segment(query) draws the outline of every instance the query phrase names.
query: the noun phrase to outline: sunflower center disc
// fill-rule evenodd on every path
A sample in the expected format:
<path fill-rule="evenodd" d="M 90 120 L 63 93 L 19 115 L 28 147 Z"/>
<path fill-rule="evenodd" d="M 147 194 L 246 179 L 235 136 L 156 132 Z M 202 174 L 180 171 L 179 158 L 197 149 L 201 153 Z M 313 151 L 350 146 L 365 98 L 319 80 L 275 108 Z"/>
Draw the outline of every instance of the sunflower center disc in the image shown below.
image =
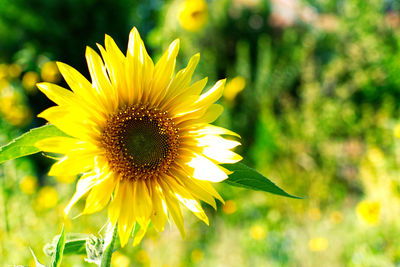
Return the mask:
<path fill-rule="evenodd" d="M 122 109 L 115 113 L 109 116 L 105 127 L 101 136 L 101 142 L 105 149 L 107 159 L 111 168 L 118 173 L 122 178 L 133 179 L 146 179 L 151 176 L 156 176 L 166 171 L 171 163 L 176 157 L 179 144 L 178 130 L 175 126 L 172 120 L 168 117 L 166 112 L 161 112 L 156 109 L 151 109 L 143 107 L 134 106 Z"/>
<path fill-rule="evenodd" d="M 127 149 L 129 156 L 132 156 L 132 161 L 138 166 L 142 166 L 153 167 L 158 165 L 160 161 L 166 157 L 170 148 L 170 145 L 168 141 L 168 134 L 159 127 L 158 122 L 147 117 L 140 118 L 142 119 L 133 118 L 126 123 L 126 133 L 123 139 L 123 142 Z"/>

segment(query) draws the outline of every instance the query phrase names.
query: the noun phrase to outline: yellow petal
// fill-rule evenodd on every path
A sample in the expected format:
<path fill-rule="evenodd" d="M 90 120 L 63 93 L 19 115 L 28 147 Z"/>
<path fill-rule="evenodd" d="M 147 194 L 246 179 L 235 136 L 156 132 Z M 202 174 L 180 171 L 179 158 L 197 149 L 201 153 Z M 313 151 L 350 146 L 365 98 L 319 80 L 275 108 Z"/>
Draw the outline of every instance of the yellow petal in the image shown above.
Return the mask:
<path fill-rule="evenodd" d="M 110 203 L 108 209 L 108 216 L 110 220 L 110 221 L 114 226 L 117 221 L 119 217 L 123 202 L 125 190 L 123 186 L 122 187 L 122 182 L 117 182 L 113 196 L 113 198 Z"/>
<path fill-rule="evenodd" d="M 212 125 L 206 125 L 206 126 L 199 129 L 196 132 L 201 135 L 201 134 L 220 135 L 230 135 L 235 136 L 241 138 L 239 137 L 241 136 L 234 132 L 224 128 Z"/>
<path fill-rule="evenodd" d="M 124 68 L 123 65 L 125 61 L 125 57 L 118 47 L 113 39 L 109 35 L 105 35 L 105 48 L 108 53 L 101 52 L 105 61 L 108 72 L 112 82 L 116 88 L 125 86 L 125 83 L 123 73 Z"/>
<path fill-rule="evenodd" d="M 153 80 L 151 85 L 151 89 L 152 95 L 150 100 L 152 105 L 158 106 L 159 103 L 165 95 L 166 91 L 166 88 L 170 82 L 172 76 L 175 68 L 176 59 L 179 49 L 179 39 L 177 39 L 171 43 L 168 49 L 157 63 L 154 69 L 154 75 Z"/>
<path fill-rule="evenodd" d="M 133 28 L 130 33 L 128 45 L 128 51 L 126 61 L 127 62 L 126 69 L 126 75 L 128 102 L 131 105 L 140 102 L 142 98 L 146 94 L 143 90 L 148 90 L 153 76 L 154 65 L 152 61 L 147 52 L 143 42 L 136 28 Z"/>
<path fill-rule="evenodd" d="M 116 94 L 108 78 L 107 72 L 102 60 L 98 54 L 91 48 L 87 46 L 86 51 L 86 58 L 93 86 L 97 91 L 97 93 L 106 107 L 109 113 L 111 113 L 117 108 L 118 102 L 115 96 Z"/>
<path fill-rule="evenodd" d="M 215 198 L 219 200 L 223 203 L 225 203 L 223 199 L 215 189 L 209 181 L 196 179 L 193 176 L 195 169 L 187 165 L 186 166 L 186 162 L 180 162 L 176 161 L 174 165 L 176 165 L 176 167 L 172 167 L 173 170 L 179 169 L 179 172 L 183 173 L 187 175 L 187 180 L 189 180 L 194 183 L 198 186 L 200 187 Z"/>
<path fill-rule="evenodd" d="M 212 104 L 208 109 L 204 115 L 199 119 L 199 122 L 208 124 L 213 122 L 222 114 L 223 110 L 223 106 L 218 104 Z"/>
<path fill-rule="evenodd" d="M 105 207 L 108 203 L 110 199 L 116 183 L 114 177 L 109 173 L 104 179 L 103 181 L 92 188 L 87 198 L 86 199 L 85 210 L 84 208 L 83 214 L 90 214 L 99 211 Z"/>
<path fill-rule="evenodd" d="M 75 104 L 79 101 L 71 91 L 54 84 L 43 82 L 45 83 L 41 83 L 37 84 L 37 86 L 41 92 L 43 92 L 48 98 L 54 102 L 59 105 L 68 105 Z"/>
<path fill-rule="evenodd" d="M 224 204 L 225 203 L 223 199 L 220 195 L 214 188 L 212 184 L 208 181 L 204 181 L 193 179 L 191 179 L 192 181 L 201 187 L 214 197 L 220 201 Z"/>
<path fill-rule="evenodd" d="M 163 110 L 167 104 L 176 96 L 183 92 L 185 92 L 190 84 L 192 76 L 200 58 L 200 54 L 195 54 L 197 55 L 192 56 L 186 68 L 178 72 L 167 88 L 167 92 L 163 100 L 163 103 L 161 107 Z"/>
<path fill-rule="evenodd" d="M 181 117 L 175 118 L 176 123 L 178 128 L 183 128 L 196 126 L 194 125 L 198 124 L 208 124 L 214 121 L 221 115 L 223 111 L 223 107 L 221 105 L 217 104 L 213 104 L 207 109 L 200 109 L 196 110 L 192 113 L 187 114 Z"/>
<path fill-rule="evenodd" d="M 72 111 L 73 109 L 76 112 L 80 113 L 82 117 L 89 118 L 97 122 L 104 120 L 104 118 L 102 114 L 97 111 L 99 110 L 93 108 L 89 103 L 72 92 L 71 91 L 54 84 L 48 83 L 41 83 L 36 85 L 48 98 L 57 104 L 61 106 L 68 106 L 67 108 Z"/>
<path fill-rule="evenodd" d="M 121 247 L 125 246 L 128 241 L 133 228 L 135 222 L 134 217 L 134 210 L 132 206 L 133 201 L 133 197 L 132 185 L 130 181 L 120 183 L 121 188 L 120 189 L 124 191 L 123 195 L 123 199 L 121 203 L 121 211 L 119 215 L 118 222 L 118 230 L 120 238 Z"/>
<path fill-rule="evenodd" d="M 119 62 L 123 61 L 123 60 L 125 57 L 115 42 L 112 37 L 106 34 L 105 37 L 105 47 L 108 53 L 114 58 L 116 58 Z"/>
<path fill-rule="evenodd" d="M 167 221 L 167 213 L 164 207 L 161 196 L 159 195 L 161 194 L 159 186 L 153 181 L 152 184 L 152 191 L 151 196 L 152 198 L 153 210 L 150 218 L 157 231 L 161 232 L 162 231 L 164 230 L 165 225 Z"/>
<path fill-rule="evenodd" d="M 93 103 L 91 106 L 96 109 L 101 110 L 105 109 L 104 103 L 100 99 L 98 94 L 93 90 L 92 85 L 85 77 L 76 70 L 68 65 L 60 62 L 56 62 L 60 72 L 71 89 L 75 93 L 83 99 Z"/>
<path fill-rule="evenodd" d="M 184 224 L 182 213 L 178 202 L 176 198 L 172 192 L 167 184 L 160 180 L 159 183 L 162 189 L 163 197 L 166 205 L 168 209 L 168 211 L 176 225 L 180 233 L 183 238 L 185 237 L 185 233 Z"/>
<path fill-rule="evenodd" d="M 224 87 L 226 82 L 226 79 L 221 79 L 223 80 L 220 80 L 210 89 L 205 93 L 203 93 L 195 104 L 196 107 L 210 106 L 213 102 L 214 103 L 222 96 Z"/>
<path fill-rule="evenodd" d="M 150 196 L 149 191 L 147 187 L 146 182 L 142 180 L 139 180 L 135 182 L 134 190 L 135 188 L 134 197 L 135 197 L 132 203 L 134 203 L 136 219 L 141 226 L 148 220 L 151 214 L 153 208 L 152 205 L 152 200 Z"/>
<path fill-rule="evenodd" d="M 173 115 L 178 114 L 183 114 L 188 112 L 192 110 L 193 103 L 194 103 L 199 99 L 199 95 L 205 86 L 209 78 L 205 78 L 201 80 L 196 82 L 190 86 L 184 91 L 182 93 L 171 99 L 168 104 L 165 105 L 165 109 L 170 111 L 168 112 Z"/>
<path fill-rule="evenodd" d="M 34 145 L 42 151 L 47 152 L 63 154 L 66 154 L 73 150 L 78 149 L 85 149 L 85 145 L 89 145 L 90 146 L 91 145 L 87 143 L 78 139 L 66 137 L 51 137 L 39 141 Z"/>
<path fill-rule="evenodd" d="M 66 208 L 64 210 L 65 215 L 69 215 L 68 214 L 73 205 L 83 196 L 95 185 L 96 185 L 96 180 L 98 179 L 98 175 L 94 172 L 92 172 L 82 176 L 77 183 L 76 190 L 76 191 Z"/>
<path fill-rule="evenodd" d="M 113 110 L 117 109 L 119 103 L 122 103 L 120 93 L 119 87 L 123 87 L 125 81 L 122 70 L 125 69 L 122 67 L 124 63 L 123 59 L 120 62 L 117 58 L 113 58 L 111 54 L 106 51 L 104 47 L 97 43 L 96 44 L 99 49 L 104 62 L 103 69 L 104 67 L 105 76 L 110 83 L 111 87 L 110 88 L 110 95 L 109 95 Z"/>
<path fill-rule="evenodd" d="M 214 160 L 218 162 L 219 163 L 235 163 L 243 159 L 242 158 L 242 157 L 236 153 L 233 152 L 229 150 L 223 149 L 218 148 L 210 146 L 211 147 L 205 147 L 203 151 L 203 154 L 209 158 Z"/>
<path fill-rule="evenodd" d="M 198 141 L 199 146 L 208 146 L 213 147 L 216 149 L 231 149 L 236 147 L 241 144 L 240 143 L 240 142 L 233 140 L 226 139 L 222 137 L 215 135 L 213 135 L 209 134 L 211 135 L 207 135 L 200 137 L 199 136 L 196 140 Z"/>
<path fill-rule="evenodd" d="M 187 189 L 192 195 L 201 200 L 207 203 L 213 207 L 215 210 L 216 208 L 216 204 L 213 196 L 209 192 L 205 190 L 191 179 L 189 175 L 185 173 L 181 170 L 177 170 L 173 168 L 172 167 L 171 171 L 176 179 L 178 179 Z"/>
<path fill-rule="evenodd" d="M 133 246 L 137 246 L 141 241 L 146 233 L 149 225 L 150 223 L 150 221 L 146 221 L 141 227 L 139 231 L 136 234 L 133 241 Z"/>
<path fill-rule="evenodd" d="M 63 106 L 53 106 L 40 113 L 38 116 L 45 119 L 62 131 L 68 135 L 75 137 L 82 140 L 91 140 L 91 135 L 92 137 L 93 132 L 91 133 L 94 129 L 90 124 L 94 125 L 92 121 L 87 120 L 80 114 L 72 112 L 71 110 Z"/>
<path fill-rule="evenodd" d="M 86 154 L 85 152 L 81 153 L 80 157 L 72 157 L 66 156 L 54 164 L 52 166 L 48 174 L 51 176 L 72 176 L 77 174 L 82 173 L 92 168 L 94 168 L 93 167 L 95 163 L 94 159 L 94 155 L 90 154 Z"/>
<path fill-rule="evenodd" d="M 207 216 L 206 215 L 199 202 L 181 185 L 175 181 L 175 180 L 168 176 L 164 177 L 164 178 L 170 187 L 176 198 L 191 211 L 201 220 L 205 222 L 208 226 L 209 225 L 209 221 Z"/>
<path fill-rule="evenodd" d="M 202 156 L 198 155 L 196 155 L 188 164 L 188 166 L 192 167 L 194 169 L 193 176 L 196 179 L 209 181 L 214 182 L 220 182 L 228 178 L 227 174 L 217 165 L 208 159 Z"/>

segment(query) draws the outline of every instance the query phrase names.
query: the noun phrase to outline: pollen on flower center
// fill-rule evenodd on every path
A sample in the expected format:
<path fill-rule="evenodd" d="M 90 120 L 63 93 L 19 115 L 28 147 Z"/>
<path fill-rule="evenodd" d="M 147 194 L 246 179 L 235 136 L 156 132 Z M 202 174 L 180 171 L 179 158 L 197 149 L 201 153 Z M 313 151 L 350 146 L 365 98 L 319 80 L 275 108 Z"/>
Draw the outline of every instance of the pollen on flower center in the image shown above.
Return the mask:
<path fill-rule="evenodd" d="M 167 171 L 171 163 L 176 157 L 179 144 L 179 140 L 178 129 L 176 128 L 172 119 L 167 116 L 167 112 L 141 106 L 133 106 L 121 109 L 115 113 L 110 115 L 101 136 L 101 143 L 105 149 L 108 162 L 112 170 L 119 174 L 122 179 L 145 179 L 156 176 Z"/>

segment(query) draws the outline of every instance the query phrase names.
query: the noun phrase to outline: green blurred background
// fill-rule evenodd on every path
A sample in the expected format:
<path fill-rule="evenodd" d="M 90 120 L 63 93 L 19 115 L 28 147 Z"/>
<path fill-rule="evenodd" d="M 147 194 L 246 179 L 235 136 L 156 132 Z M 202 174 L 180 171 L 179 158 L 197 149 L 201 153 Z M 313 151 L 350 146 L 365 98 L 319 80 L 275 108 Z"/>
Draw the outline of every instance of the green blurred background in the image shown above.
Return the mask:
<path fill-rule="evenodd" d="M 95 48 L 97 43 L 103 43 L 105 32 L 113 37 L 121 49 L 125 52 L 129 31 L 134 25 L 138 28 L 153 59 L 157 60 L 168 44 L 178 37 L 182 40 L 177 67 L 182 68 L 193 54 L 200 52 L 202 57 L 194 79 L 209 76 L 209 86 L 218 79 L 227 77 L 228 82 L 224 96 L 220 101 L 226 109 L 217 124 L 232 129 L 241 135 L 243 144 L 237 151 L 245 157 L 244 162 L 254 167 L 289 192 L 301 196 L 309 196 L 304 200 L 288 199 L 264 193 L 218 185 L 218 190 L 227 202 L 216 210 L 205 206 L 211 222 L 209 228 L 186 211 L 185 218 L 188 237 L 183 241 L 173 225 L 160 234 L 151 229 L 139 247 L 128 246 L 114 254 L 112 266 L 322 266 L 400 266 L 400 169 L 400 103 L 400 3 L 394 0 L 208 0 L 165 1 L 101 0 L 0 0 L 0 144 L 4 144 L 29 129 L 44 124 L 36 115 L 53 104 L 35 88 L 35 82 L 47 81 L 66 86 L 53 62 L 62 61 L 76 68 L 88 77 L 84 54 L 86 44 Z M 33 249 L 41 262 L 49 262 L 42 249 L 59 232 L 63 219 L 62 211 L 75 189 L 75 177 L 50 177 L 46 174 L 53 160 L 42 155 L 35 155 L 0 165 L 0 262 L 5 266 L 18 265 L 35 266 L 29 248 Z M 67 231 L 99 235 L 107 214 L 103 213 L 66 220 Z M 83 261 L 84 256 L 66 256 L 62 266 L 95 266 Z"/>

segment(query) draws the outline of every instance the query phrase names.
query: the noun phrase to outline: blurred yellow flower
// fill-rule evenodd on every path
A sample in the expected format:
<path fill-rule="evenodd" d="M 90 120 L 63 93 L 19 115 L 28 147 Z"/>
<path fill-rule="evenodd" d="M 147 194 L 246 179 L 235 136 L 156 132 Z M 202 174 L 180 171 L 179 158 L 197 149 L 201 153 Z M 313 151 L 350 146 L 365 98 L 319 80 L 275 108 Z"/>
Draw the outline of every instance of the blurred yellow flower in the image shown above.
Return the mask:
<path fill-rule="evenodd" d="M 250 233 L 251 237 L 255 240 L 261 240 L 265 238 L 267 233 L 266 232 L 265 228 L 259 225 L 255 225 L 250 228 Z"/>
<path fill-rule="evenodd" d="M 308 212 L 308 216 L 309 216 L 311 220 L 316 221 L 320 220 L 321 216 L 321 213 L 320 209 L 316 208 L 310 208 Z"/>
<path fill-rule="evenodd" d="M 56 62 L 52 61 L 48 61 L 50 62 L 46 62 L 41 69 L 41 74 L 42 80 L 46 82 L 50 82 L 54 83 L 58 82 L 61 78 Z"/>
<path fill-rule="evenodd" d="M 3 94 L 0 97 L 0 111 L 5 114 L 12 112 L 12 111 L 19 100 L 18 99 L 18 95 L 12 90 L 4 90 L 8 92 L 4 92 L 3 90 Z"/>
<path fill-rule="evenodd" d="M 358 218 L 362 221 L 366 223 L 371 225 L 375 225 L 379 222 L 380 212 L 380 203 L 376 201 L 361 201 L 357 206 L 356 210 Z"/>
<path fill-rule="evenodd" d="M 374 165 L 380 165 L 384 163 L 385 161 L 385 156 L 383 152 L 380 148 L 374 147 L 370 148 L 369 148 L 367 152 L 367 157 L 370 162 L 374 163 Z"/>
<path fill-rule="evenodd" d="M 194 249 L 191 253 L 190 258 L 192 262 L 196 264 L 203 260 L 204 256 L 204 254 L 201 250 L 197 249 Z"/>
<path fill-rule="evenodd" d="M 16 64 L 12 64 L 8 66 L 8 74 L 10 78 L 15 78 L 20 76 L 22 69 L 20 65 Z"/>
<path fill-rule="evenodd" d="M 397 124 L 396 124 L 393 131 L 394 135 L 396 138 L 400 138 L 400 123 L 399 123 Z"/>
<path fill-rule="evenodd" d="M 7 78 L 8 74 L 8 68 L 6 64 L 0 64 L 0 80 L 5 79 Z"/>
<path fill-rule="evenodd" d="M 238 76 L 232 79 L 233 80 L 228 81 L 223 95 L 225 99 L 226 99 L 229 101 L 233 101 L 239 92 L 240 93 L 245 87 L 246 83 L 245 79 L 241 76 Z"/>
<path fill-rule="evenodd" d="M 22 78 L 22 84 L 27 91 L 30 92 L 34 92 L 36 89 L 36 83 L 40 82 L 39 81 L 39 76 L 36 72 L 30 71 L 24 74 Z"/>
<path fill-rule="evenodd" d="M 323 251 L 327 249 L 329 245 L 329 244 L 328 240 L 324 237 L 317 237 L 310 239 L 308 243 L 309 249 L 310 251 L 314 252 Z"/>
<path fill-rule="evenodd" d="M 339 211 L 333 211 L 330 215 L 330 219 L 332 223 L 337 224 L 341 223 L 343 220 L 343 216 L 341 212 Z"/>
<path fill-rule="evenodd" d="M 148 253 L 144 250 L 142 249 L 138 251 L 136 255 L 136 261 L 143 264 L 151 262 L 150 261 L 150 259 Z"/>
<path fill-rule="evenodd" d="M 229 214 L 234 214 L 232 213 L 236 212 L 237 208 L 236 202 L 232 200 L 228 200 L 224 203 L 226 204 L 222 207 L 224 213 Z"/>
<path fill-rule="evenodd" d="M 21 191 L 25 194 L 30 195 L 34 193 L 35 192 L 38 185 L 38 182 L 36 177 L 31 175 L 27 175 L 20 181 L 19 186 Z"/>
<path fill-rule="evenodd" d="M 19 126 L 19 127 L 27 125 L 31 120 L 32 118 L 32 113 L 29 107 L 24 106 L 20 105 L 17 105 L 17 106 L 10 108 L 9 112 L 2 111 L 5 113 L 4 116 L 8 123 L 9 123 L 14 126 Z"/>
<path fill-rule="evenodd" d="M 7 80 L 3 79 L 0 78 L 0 93 L 3 93 L 1 92 L 10 86 L 10 84 Z"/>
<path fill-rule="evenodd" d="M 57 192 L 53 187 L 49 186 L 43 186 L 39 191 L 36 200 L 36 204 L 39 210 L 47 209 L 52 208 L 57 204 L 59 198 Z"/>
<path fill-rule="evenodd" d="M 30 109 L 22 104 L 22 96 L 11 87 L 6 87 L 1 90 L 0 101 L 0 110 L 1 114 L 9 124 L 16 126 L 22 126 L 27 124 L 31 120 L 32 116 Z"/>
<path fill-rule="evenodd" d="M 117 251 L 116 250 L 113 254 L 111 261 L 111 266 L 116 267 L 128 267 L 130 264 L 130 258 L 125 255 Z"/>
<path fill-rule="evenodd" d="M 180 24 L 185 30 L 194 32 L 200 30 L 206 23 L 208 19 L 208 8 L 207 4 L 205 0 L 185 0 L 181 5 L 179 15 L 179 20 Z"/>

